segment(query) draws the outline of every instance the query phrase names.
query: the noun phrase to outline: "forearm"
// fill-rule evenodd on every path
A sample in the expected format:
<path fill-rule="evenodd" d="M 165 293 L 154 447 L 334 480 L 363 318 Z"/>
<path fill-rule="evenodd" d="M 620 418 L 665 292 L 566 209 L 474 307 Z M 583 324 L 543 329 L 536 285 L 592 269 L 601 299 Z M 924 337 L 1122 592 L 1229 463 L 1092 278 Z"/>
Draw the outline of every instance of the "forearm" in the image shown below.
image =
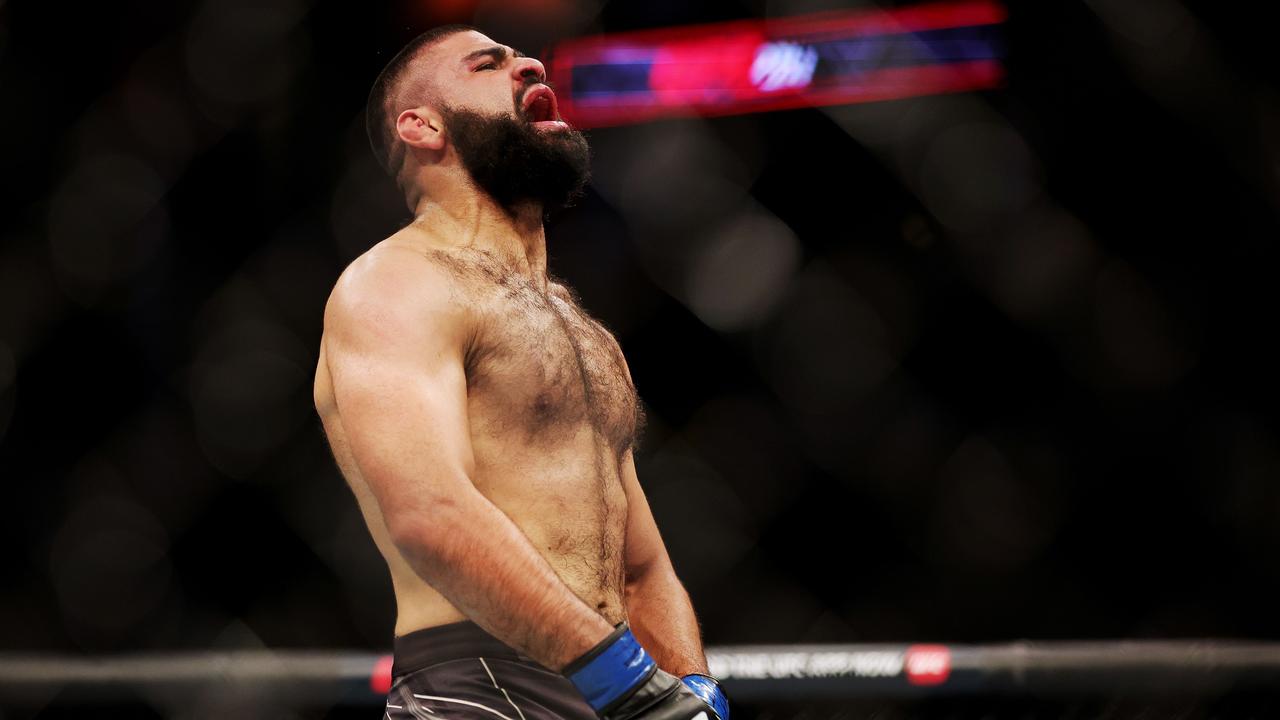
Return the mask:
<path fill-rule="evenodd" d="M 397 546 L 416 572 L 468 617 L 491 634 L 553 670 L 558 670 L 591 648 L 613 630 L 609 623 L 581 600 L 563 582 L 515 524 L 501 511 L 476 491 L 443 502 L 411 530 L 397 533 Z"/>
<path fill-rule="evenodd" d="M 708 671 L 695 612 L 687 592 L 671 568 L 651 569 L 640 577 L 629 578 L 625 590 L 625 601 L 629 624 L 641 644 L 663 670 L 677 676 Z"/>

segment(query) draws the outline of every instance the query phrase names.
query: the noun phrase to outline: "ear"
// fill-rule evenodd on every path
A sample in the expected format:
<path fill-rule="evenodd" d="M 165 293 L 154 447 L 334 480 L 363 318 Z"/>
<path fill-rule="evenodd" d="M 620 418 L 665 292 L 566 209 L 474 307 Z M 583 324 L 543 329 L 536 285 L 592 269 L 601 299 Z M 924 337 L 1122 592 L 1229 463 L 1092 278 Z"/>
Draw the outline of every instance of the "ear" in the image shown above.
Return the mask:
<path fill-rule="evenodd" d="M 438 151 L 443 149 L 445 144 L 444 128 L 442 118 L 436 113 L 425 107 L 404 110 L 398 117 L 396 127 L 398 135 L 403 142 L 412 147 L 423 149 Z"/>

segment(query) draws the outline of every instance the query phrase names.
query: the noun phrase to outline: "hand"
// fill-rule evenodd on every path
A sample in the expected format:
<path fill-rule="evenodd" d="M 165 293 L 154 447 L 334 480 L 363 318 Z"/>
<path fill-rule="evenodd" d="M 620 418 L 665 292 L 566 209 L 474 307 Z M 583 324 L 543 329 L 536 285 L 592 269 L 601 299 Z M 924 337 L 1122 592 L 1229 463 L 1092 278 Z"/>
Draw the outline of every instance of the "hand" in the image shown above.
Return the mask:
<path fill-rule="evenodd" d="M 674 676 L 659 669 L 623 621 L 613 632 L 585 654 L 567 665 L 561 672 L 574 684 L 598 715 L 605 720 L 715 720 L 712 708 L 689 687 Z"/>
<path fill-rule="evenodd" d="M 682 676 L 681 681 L 687 686 L 700 698 L 713 709 L 718 720 L 729 720 L 729 707 L 728 700 L 716 679 L 708 675 L 699 673 Z"/>

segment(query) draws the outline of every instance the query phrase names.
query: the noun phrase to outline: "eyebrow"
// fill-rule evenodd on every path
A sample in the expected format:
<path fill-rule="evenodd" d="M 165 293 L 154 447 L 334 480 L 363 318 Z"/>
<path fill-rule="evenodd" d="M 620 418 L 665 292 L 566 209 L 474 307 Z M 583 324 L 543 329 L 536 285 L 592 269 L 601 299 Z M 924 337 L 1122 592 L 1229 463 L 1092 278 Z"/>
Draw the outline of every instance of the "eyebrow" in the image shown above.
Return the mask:
<path fill-rule="evenodd" d="M 496 63 L 501 64 L 507 59 L 508 51 L 506 47 L 502 46 L 495 46 L 474 51 L 466 55 L 462 60 L 463 63 L 468 63 L 482 57 L 488 56 L 492 58 Z M 527 57 L 521 51 L 512 49 L 512 56 L 516 58 Z"/>

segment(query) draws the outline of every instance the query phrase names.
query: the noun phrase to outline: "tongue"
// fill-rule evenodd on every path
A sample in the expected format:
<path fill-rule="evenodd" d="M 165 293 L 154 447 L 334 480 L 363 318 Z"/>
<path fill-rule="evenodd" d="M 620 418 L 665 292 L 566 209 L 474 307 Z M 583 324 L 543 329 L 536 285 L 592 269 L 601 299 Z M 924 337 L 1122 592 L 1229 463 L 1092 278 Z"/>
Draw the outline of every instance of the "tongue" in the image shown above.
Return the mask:
<path fill-rule="evenodd" d="M 551 110 L 549 98 L 541 97 L 531 103 L 529 109 L 529 115 L 534 122 L 546 121 L 551 119 Z"/>

